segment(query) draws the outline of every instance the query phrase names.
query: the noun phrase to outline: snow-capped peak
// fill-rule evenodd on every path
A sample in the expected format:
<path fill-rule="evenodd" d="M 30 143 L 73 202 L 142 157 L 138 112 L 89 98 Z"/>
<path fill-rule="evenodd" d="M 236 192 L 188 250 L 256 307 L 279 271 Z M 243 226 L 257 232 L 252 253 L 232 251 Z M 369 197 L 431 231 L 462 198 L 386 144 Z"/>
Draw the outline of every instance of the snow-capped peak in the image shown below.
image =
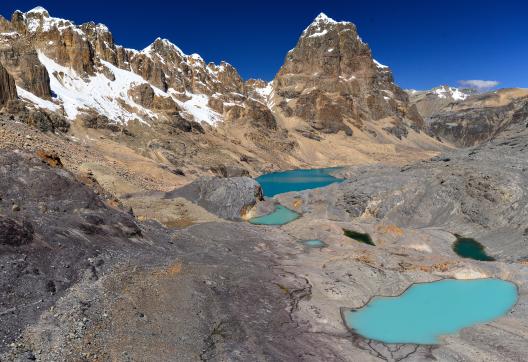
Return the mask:
<path fill-rule="evenodd" d="M 465 93 L 459 89 L 454 87 L 446 86 L 448 85 L 444 85 L 432 89 L 432 91 L 438 98 L 445 99 L 449 97 L 456 101 L 464 100 L 468 98 L 469 94 Z"/>
<path fill-rule="evenodd" d="M 84 34 L 72 21 L 60 18 L 52 17 L 46 9 L 40 6 L 38 6 L 25 13 L 23 13 L 27 27 L 27 29 L 30 33 L 34 33 L 38 31 L 43 32 L 47 32 L 56 29 L 60 31 L 67 29 L 72 29 L 80 34 L 84 36 Z"/>
<path fill-rule="evenodd" d="M 337 23 L 335 20 L 327 16 L 325 13 L 321 12 L 314 20 L 313 22 L 322 22 L 333 23 Z"/>
<path fill-rule="evenodd" d="M 46 9 L 41 6 L 38 6 L 26 12 L 26 14 L 41 14 L 44 16 L 48 16 L 49 18 L 49 13 Z"/>
<path fill-rule="evenodd" d="M 103 24 L 99 23 L 95 26 L 96 31 L 101 32 L 109 32 L 109 30 L 107 26 Z"/>
<path fill-rule="evenodd" d="M 177 52 L 182 57 L 186 56 L 184 52 L 177 46 L 167 39 L 158 37 L 148 46 L 141 51 L 143 53 L 150 56 L 157 46 L 161 45 L 160 44 L 164 47 L 170 48 Z"/>
<path fill-rule="evenodd" d="M 303 32 L 302 34 L 304 37 L 309 31 L 310 35 L 307 37 L 315 37 L 324 35 L 328 32 L 327 28 L 328 26 L 332 27 L 333 25 L 340 24 L 351 24 L 348 22 L 338 22 L 321 12 Z"/>

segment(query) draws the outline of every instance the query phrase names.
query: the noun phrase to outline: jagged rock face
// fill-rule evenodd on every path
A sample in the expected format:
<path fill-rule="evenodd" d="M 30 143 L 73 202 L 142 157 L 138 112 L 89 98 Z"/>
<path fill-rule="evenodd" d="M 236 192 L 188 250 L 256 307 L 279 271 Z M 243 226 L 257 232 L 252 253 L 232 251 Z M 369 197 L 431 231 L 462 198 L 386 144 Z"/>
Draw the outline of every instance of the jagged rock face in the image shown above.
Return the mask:
<path fill-rule="evenodd" d="M 97 24 L 93 22 L 89 22 L 79 26 L 80 30 L 84 33 L 90 44 L 93 50 L 95 58 L 97 58 L 108 62 L 122 69 L 130 69 L 129 62 L 129 52 L 121 46 L 115 44 L 112 34 L 106 26 L 102 24 Z"/>
<path fill-rule="evenodd" d="M 273 81 L 273 90 L 278 99 L 274 104 L 282 104 L 281 108 L 292 109 L 286 112 L 306 120 L 313 128 L 328 133 L 334 133 L 342 130 L 351 135 L 350 125 L 360 126 L 367 121 L 374 121 L 387 117 L 393 117 L 400 121 L 405 121 L 419 128 L 423 127 L 422 118 L 409 106 L 407 94 L 394 84 L 390 69 L 373 60 L 370 48 L 358 36 L 356 28 L 352 23 L 335 21 L 321 14 L 314 21 L 302 34 L 295 48 L 288 52 L 285 62 Z"/>
<path fill-rule="evenodd" d="M 528 102 L 528 89 L 514 88 L 509 88 L 478 94 L 475 90 L 465 89 L 459 89 L 446 86 L 441 86 L 428 91 L 422 91 L 408 90 L 412 104 L 416 105 L 426 120 L 427 126 L 427 131 L 430 135 L 459 147 L 468 147 L 477 145 L 492 138 L 511 123 L 522 121 L 523 116 L 526 120 L 526 106 Z"/>
<path fill-rule="evenodd" d="M 237 72 L 230 64 L 223 62 L 218 66 L 212 63 L 206 65 L 203 59 L 197 54 L 185 55 L 178 47 L 166 40 L 159 38 L 141 52 L 129 51 L 131 68 L 145 79 L 166 92 L 170 88 L 180 93 L 190 92 L 210 95 L 214 93 L 227 93 L 231 92 L 244 93 L 244 85 L 243 81 Z"/>
<path fill-rule="evenodd" d="M 4 67 L 0 64 L 0 108 L 4 106 L 8 101 L 17 98 L 17 93 L 15 83 L 13 77 L 6 71 Z"/>
<path fill-rule="evenodd" d="M 83 32 L 78 29 L 73 23 L 67 20 L 51 17 L 45 9 L 38 7 L 26 13 L 15 12 L 12 17 L 12 27 L 19 33 L 24 36 L 38 49 L 61 65 L 68 66 L 82 74 L 87 73 L 92 75 L 94 71 L 93 52 L 93 48 Z"/>
<path fill-rule="evenodd" d="M 259 79 L 250 79 L 245 82 L 245 88 L 247 95 L 251 98 L 256 99 L 265 104 L 267 104 L 269 96 L 272 90 L 272 84 Z"/>
<path fill-rule="evenodd" d="M 140 85 L 134 86 L 128 90 L 129 96 L 137 103 L 146 108 L 150 109 L 163 111 L 170 112 L 175 112 L 181 110 L 172 99 L 168 97 L 163 97 L 156 95 L 152 87 L 148 84 L 145 83 Z"/>
<path fill-rule="evenodd" d="M 0 34 L 0 62 L 13 77 L 17 85 L 41 98 L 49 99 L 51 95 L 50 82 L 49 76 L 45 67 L 40 62 L 36 52 L 28 40 L 22 38 L 18 33 L 8 32 Z"/>
<path fill-rule="evenodd" d="M 306 120 L 315 129 L 327 133 L 335 133 L 342 130 L 348 135 L 352 136 L 352 129 L 344 123 L 346 114 L 354 110 L 353 105 L 353 100 L 344 98 L 337 102 L 320 90 L 317 89 L 305 94 L 301 94 L 297 100 L 296 108 L 293 110 L 294 115 Z"/>

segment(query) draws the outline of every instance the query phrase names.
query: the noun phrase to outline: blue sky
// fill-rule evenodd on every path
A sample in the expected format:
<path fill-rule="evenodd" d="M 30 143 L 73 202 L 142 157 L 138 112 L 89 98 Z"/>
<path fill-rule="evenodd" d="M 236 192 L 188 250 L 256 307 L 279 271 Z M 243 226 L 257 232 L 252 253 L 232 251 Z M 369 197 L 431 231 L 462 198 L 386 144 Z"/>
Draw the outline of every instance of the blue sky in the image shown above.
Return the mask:
<path fill-rule="evenodd" d="M 244 78 L 259 78 L 271 80 L 283 62 L 286 52 L 294 46 L 302 30 L 322 11 L 336 20 L 345 20 L 355 23 L 363 40 L 368 42 L 376 59 L 392 68 L 397 83 L 404 88 L 426 89 L 441 84 L 458 85 L 460 80 L 476 79 L 501 82 L 499 87 L 528 87 L 528 2 L 507 0 L 497 1 L 450 0 L 432 1 L 423 0 L 393 1 L 339 1 L 335 0 L 305 1 L 270 0 L 264 1 L 196 1 L 174 2 L 151 0 L 142 2 L 97 0 L 83 2 L 46 0 L 38 1 L 17 0 L 0 2 L 0 14 L 8 18 L 15 9 L 26 11 L 38 5 L 45 7 L 54 16 L 70 19 L 79 24 L 91 20 L 106 24 L 113 33 L 116 42 L 130 48 L 142 49 L 158 36 L 169 39 L 187 53 L 199 53 L 207 62 L 225 60 L 234 65 Z"/>

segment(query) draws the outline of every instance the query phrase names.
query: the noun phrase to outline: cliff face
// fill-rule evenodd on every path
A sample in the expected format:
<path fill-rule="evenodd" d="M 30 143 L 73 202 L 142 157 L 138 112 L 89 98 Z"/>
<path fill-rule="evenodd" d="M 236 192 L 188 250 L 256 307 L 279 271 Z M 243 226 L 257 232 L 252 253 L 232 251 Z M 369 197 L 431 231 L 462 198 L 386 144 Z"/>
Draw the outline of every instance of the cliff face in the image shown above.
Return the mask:
<path fill-rule="evenodd" d="M 35 49 L 30 41 L 19 33 L 12 31 L 8 31 L 13 29 L 9 23 L 3 25 L 0 21 L 0 62 L 13 77 L 17 85 L 39 97 L 45 99 L 51 99 L 50 81 L 48 73 L 46 69 L 40 62 Z"/>
<path fill-rule="evenodd" d="M 4 67 L 0 64 L 0 108 L 2 108 L 8 101 L 17 98 L 17 93 L 15 83 L 13 77 L 6 71 Z"/>
<path fill-rule="evenodd" d="M 419 129 L 423 128 L 423 121 L 414 108 L 409 105 L 407 95 L 394 82 L 390 69 L 373 59 L 370 47 L 360 39 L 354 24 L 347 22 L 336 22 L 321 13 L 303 32 L 295 48 L 288 52 L 285 62 L 274 79 L 273 86 L 276 102 L 287 116 L 302 117 L 313 129 L 326 133 L 334 133 L 343 130 L 347 135 L 352 135 L 351 125 L 361 128 L 365 123 L 377 121 L 384 118 L 391 118 L 395 125 L 408 125 Z"/>

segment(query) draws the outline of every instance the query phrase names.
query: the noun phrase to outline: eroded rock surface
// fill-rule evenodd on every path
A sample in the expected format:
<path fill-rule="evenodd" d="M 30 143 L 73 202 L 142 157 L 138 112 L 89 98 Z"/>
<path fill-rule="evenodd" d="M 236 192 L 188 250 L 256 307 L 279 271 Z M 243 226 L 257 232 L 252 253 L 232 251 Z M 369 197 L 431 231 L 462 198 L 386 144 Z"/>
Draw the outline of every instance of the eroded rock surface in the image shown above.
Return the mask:
<path fill-rule="evenodd" d="M 103 253 L 109 253 L 126 245 L 132 251 L 145 241 L 142 230 L 131 216 L 106 206 L 100 198 L 77 181 L 73 175 L 60 168 L 52 168 L 40 158 L 26 154 L 1 152 L 0 157 L 0 242 L 0 256 L 2 268 L 0 279 L 0 314 L 3 326 L 0 331 L 0 350 L 4 351 L 25 325 L 36 321 L 41 313 L 48 308 L 87 272 L 95 281 L 100 266 L 95 261 Z"/>

